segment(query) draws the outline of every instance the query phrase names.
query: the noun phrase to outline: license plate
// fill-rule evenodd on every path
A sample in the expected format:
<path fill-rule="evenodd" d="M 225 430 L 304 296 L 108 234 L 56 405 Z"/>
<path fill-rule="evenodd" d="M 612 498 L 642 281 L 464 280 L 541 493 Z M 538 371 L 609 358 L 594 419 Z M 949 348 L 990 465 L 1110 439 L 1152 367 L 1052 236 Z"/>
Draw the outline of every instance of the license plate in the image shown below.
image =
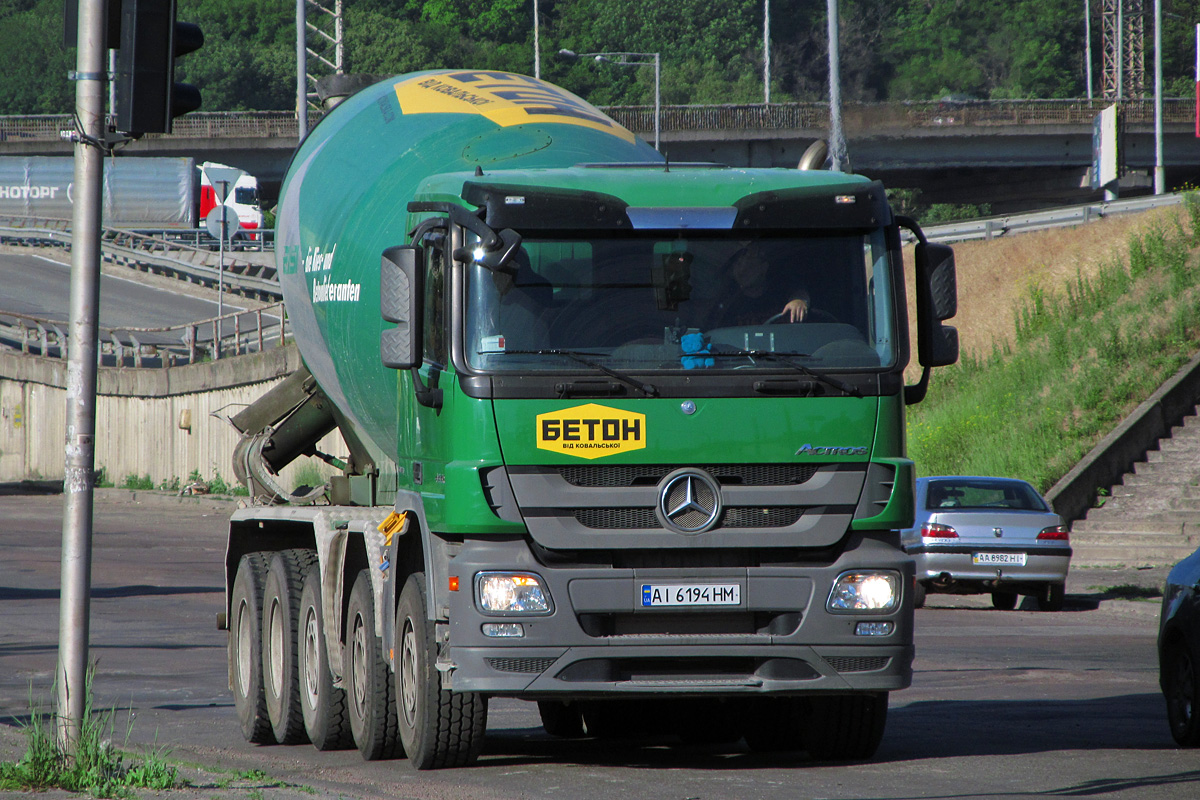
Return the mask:
<path fill-rule="evenodd" d="M 992 553 L 983 552 L 973 554 L 973 563 L 980 565 L 1013 565 L 1024 566 L 1026 563 L 1026 553 L 1022 552 L 1018 553 Z"/>
<path fill-rule="evenodd" d="M 643 607 L 674 606 L 740 606 L 740 584 L 642 584 L 641 589 Z"/>

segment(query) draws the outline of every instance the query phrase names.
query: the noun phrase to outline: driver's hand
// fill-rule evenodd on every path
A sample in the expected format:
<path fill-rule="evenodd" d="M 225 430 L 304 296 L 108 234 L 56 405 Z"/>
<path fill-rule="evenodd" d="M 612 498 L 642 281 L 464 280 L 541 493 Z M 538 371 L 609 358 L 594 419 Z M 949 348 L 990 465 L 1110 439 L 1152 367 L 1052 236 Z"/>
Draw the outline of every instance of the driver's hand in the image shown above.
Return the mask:
<path fill-rule="evenodd" d="M 797 298 L 787 303 L 781 313 L 787 315 L 789 322 L 793 323 L 802 321 L 806 316 L 808 309 L 807 303 L 803 299 Z"/>

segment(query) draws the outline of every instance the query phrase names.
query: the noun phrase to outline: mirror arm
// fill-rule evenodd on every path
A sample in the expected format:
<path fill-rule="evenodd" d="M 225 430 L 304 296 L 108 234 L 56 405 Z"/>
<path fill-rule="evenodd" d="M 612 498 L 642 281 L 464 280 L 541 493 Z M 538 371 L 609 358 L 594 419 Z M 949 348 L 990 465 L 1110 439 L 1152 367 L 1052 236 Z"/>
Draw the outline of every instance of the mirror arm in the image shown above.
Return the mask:
<path fill-rule="evenodd" d="M 422 379 L 419 372 L 419 367 L 413 366 L 411 371 L 414 387 L 414 394 L 416 399 L 421 405 L 438 410 L 442 408 L 444 397 L 443 389 L 429 386 Z"/>
<path fill-rule="evenodd" d="M 931 370 L 930 366 L 923 366 L 921 376 L 919 380 L 915 385 L 904 385 L 904 399 L 905 405 L 913 405 L 922 402 L 926 395 L 928 387 Z"/>

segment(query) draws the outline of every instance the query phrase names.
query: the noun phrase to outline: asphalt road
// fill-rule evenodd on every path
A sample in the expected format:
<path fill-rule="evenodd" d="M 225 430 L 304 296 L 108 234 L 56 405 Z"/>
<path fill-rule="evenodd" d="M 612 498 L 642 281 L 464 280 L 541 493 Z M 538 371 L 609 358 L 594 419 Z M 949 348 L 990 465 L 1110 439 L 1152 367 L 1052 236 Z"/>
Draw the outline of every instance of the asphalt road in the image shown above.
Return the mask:
<path fill-rule="evenodd" d="M 98 325 L 102 328 L 120 331 L 127 328 L 162 328 L 189 324 L 218 316 L 217 293 L 185 282 L 146 274 L 123 268 L 109 268 L 101 275 Z M 0 312 L 13 312 L 59 322 L 65 330 L 69 315 L 70 265 L 62 261 L 64 254 L 55 250 L 47 250 L 53 257 L 32 252 L 30 248 L 0 247 Z M 183 331 L 175 330 L 158 334 L 144 334 L 137 337 L 142 343 L 178 344 Z M 226 297 L 222 310 L 226 314 L 247 309 L 243 299 Z M 253 331 L 255 323 L 253 314 L 240 319 L 243 332 Z M 211 325 L 198 330 L 198 340 L 212 339 Z M 226 321 L 225 333 L 232 332 L 232 321 Z M 277 317 L 269 317 L 269 324 L 277 324 Z"/>
<path fill-rule="evenodd" d="M 1133 574 L 1077 569 L 1068 583 L 1068 609 L 1060 613 L 993 611 L 984 599 L 935 596 L 917 614 L 917 660 L 913 687 L 892 695 L 888 731 L 871 763 L 848 765 L 752 754 L 742 745 L 685 747 L 667 739 L 615 742 L 553 740 L 542 732 L 532 703 L 493 701 L 484 754 L 476 768 L 416 774 L 402 761 L 362 763 L 357 751 L 322 753 L 310 747 L 249 746 L 241 736 L 226 683 L 225 634 L 214 623 L 222 604 L 223 528 L 232 503 L 101 489 L 96 503 L 91 641 L 98 707 L 116 708 L 114 740 L 168 748 L 193 786 L 164 795 L 173 798 L 562 798 L 789 798 L 1005 798 L 1086 797 L 1123 799 L 1190 800 L 1200 795 L 1200 752 L 1178 750 L 1170 738 L 1158 689 L 1154 645 L 1158 603 L 1107 599 L 1104 588 L 1126 583 L 1159 584 L 1166 570 Z M 0 759 L 16 759 L 24 746 L 18 723 L 28 716 L 29 699 L 49 698 L 56 656 L 61 497 L 0 494 Z"/>

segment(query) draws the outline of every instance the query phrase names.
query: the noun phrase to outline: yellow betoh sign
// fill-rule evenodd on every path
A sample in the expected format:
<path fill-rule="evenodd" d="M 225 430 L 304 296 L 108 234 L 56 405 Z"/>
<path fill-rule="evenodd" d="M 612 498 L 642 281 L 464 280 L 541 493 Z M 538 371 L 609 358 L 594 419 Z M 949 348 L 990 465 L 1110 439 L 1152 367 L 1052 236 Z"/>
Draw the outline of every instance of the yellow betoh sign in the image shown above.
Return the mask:
<path fill-rule="evenodd" d="M 646 433 L 645 414 L 598 405 L 594 403 L 537 415 L 537 448 L 587 459 L 591 459 L 646 448 Z"/>
<path fill-rule="evenodd" d="M 486 71 L 461 71 L 421 75 L 398 83 L 394 87 L 403 114 L 442 113 L 472 113 L 481 115 L 502 127 L 532 123 L 559 123 L 576 125 L 606 132 L 631 142 L 635 141 L 635 135 L 580 98 L 555 86 L 530 77 L 511 73 Z"/>

